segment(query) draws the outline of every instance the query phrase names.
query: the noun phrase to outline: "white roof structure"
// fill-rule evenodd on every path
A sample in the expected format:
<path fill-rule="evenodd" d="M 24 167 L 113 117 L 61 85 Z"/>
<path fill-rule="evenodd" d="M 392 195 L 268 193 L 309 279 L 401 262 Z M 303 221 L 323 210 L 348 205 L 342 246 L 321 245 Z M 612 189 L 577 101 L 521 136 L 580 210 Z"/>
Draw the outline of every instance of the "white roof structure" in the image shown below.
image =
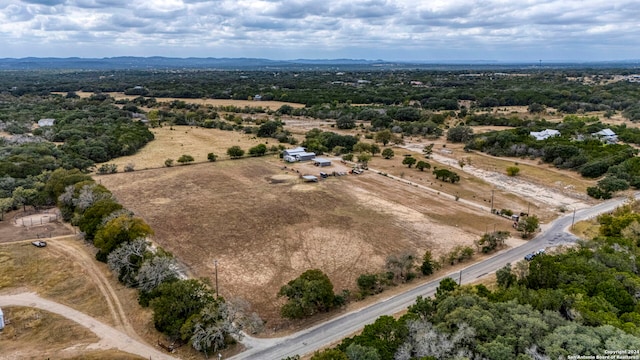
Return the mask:
<path fill-rule="evenodd" d="M 595 133 L 592 134 L 595 136 L 608 136 L 608 137 L 612 136 L 616 136 L 616 135 L 611 129 L 607 128 Z"/>
<path fill-rule="evenodd" d="M 536 138 L 536 140 L 543 140 L 547 139 L 551 137 L 560 136 L 560 132 L 558 130 L 550 129 L 545 129 L 545 130 L 538 132 L 530 132 L 530 135 Z"/>
<path fill-rule="evenodd" d="M 284 155 L 290 155 L 292 156 L 298 154 L 307 152 L 306 151 L 306 149 L 302 147 L 298 147 L 291 149 L 287 149 L 283 151 Z"/>
<path fill-rule="evenodd" d="M 43 118 L 38 121 L 38 125 L 39 127 L 48 126 L 53 126 L 55 121 L 55 119 L 49 118 Z"/>

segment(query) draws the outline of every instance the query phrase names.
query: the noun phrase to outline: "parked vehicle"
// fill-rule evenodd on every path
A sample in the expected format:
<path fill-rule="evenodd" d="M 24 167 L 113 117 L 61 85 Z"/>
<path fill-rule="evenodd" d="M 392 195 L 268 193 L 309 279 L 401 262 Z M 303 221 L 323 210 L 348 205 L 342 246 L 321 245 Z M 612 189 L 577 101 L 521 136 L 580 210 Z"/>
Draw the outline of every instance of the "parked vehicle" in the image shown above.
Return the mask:
<path fill-rule="evenodd" d="M 533 258 L 539 255 L 541 255 L 545 253 L 545 250 L 546 249 L 542 248 L 533 253 L 528 254 L 523 258 L 527 261 L 529 261 L 533 260 Z"/>
<path fill-rule="evenodd" d="M 32 244 L 33 245 L 37 247 L 46 247 L 47 245 L 48 244 L 44 241 L 43 241 L 37 240 L 39 241 L 33 241 Z"/>

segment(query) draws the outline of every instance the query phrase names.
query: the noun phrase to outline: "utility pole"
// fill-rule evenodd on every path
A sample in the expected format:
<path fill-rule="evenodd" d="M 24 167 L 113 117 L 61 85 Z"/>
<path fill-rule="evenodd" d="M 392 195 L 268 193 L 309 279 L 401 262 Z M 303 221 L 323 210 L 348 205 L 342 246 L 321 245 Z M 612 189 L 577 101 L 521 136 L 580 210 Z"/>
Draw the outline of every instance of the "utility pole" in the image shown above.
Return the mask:
<path fill-rule="evenodd" d="M 214 260 L 215 270 L 215 279 L 216 293 L 216 297 L 217 299 L 219 295 L 218 290 L 218 260 L 216 259 Z"/>
<path fill-rule="evenodd" d="M 493 204 L 494 206 L 494 191 L 492 188 L 491 193 L 491 213 L 495 212 L 493 211 L 494 207 Z"/>

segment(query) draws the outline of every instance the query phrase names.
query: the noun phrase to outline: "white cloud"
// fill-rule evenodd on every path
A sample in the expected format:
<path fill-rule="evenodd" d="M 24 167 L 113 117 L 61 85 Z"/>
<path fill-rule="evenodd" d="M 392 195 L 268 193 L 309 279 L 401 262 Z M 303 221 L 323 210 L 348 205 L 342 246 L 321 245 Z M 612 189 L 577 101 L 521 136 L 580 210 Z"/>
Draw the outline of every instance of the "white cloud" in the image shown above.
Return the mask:
<path fill-rule="evenodd" d="M 361 58 L 445 60 L 463 59 L 530 60 L 531 55 L 551 59 L 583 60 L 583 54 L 594 55 L 593 60 L 640 58 L 640 24 L 640 9 L 635 1 L 619 0 L 602 1 L 590 0 L 483 0 L 434 0 L 426 1 L 404 0 L 215 0 L 150 0 L 146 1 L 112 0 L 5 0 L 0 3 L 0 43 L 5 57 L 38 56 L 109 56 L 122 55 L 221 56 L 253 56 L 278 58 L 325 57 L 331 56 Z M 614 51 L 607 51 L 608 46 L 616 46 Z"/>

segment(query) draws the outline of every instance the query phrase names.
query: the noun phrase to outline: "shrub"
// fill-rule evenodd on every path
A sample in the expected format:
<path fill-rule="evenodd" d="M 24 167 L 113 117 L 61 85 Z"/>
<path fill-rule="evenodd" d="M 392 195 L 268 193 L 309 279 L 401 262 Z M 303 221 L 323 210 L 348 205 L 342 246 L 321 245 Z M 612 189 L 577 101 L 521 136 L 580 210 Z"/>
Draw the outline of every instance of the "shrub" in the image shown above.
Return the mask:
<path fill-rule="evenodd" d="M 194 160 L 193 156 L 185 154 L 184 154 L 180 156 L 180 158 L 176 161 L 179 162 L 181 164 L 187 164 L 194 161 Z"/>
<path fill-rule="evenodd" d="M 510 177 L 516 176 L 519 174 L 520 170 L 521 169 L 516 166 L 509 166 L 511 167 L 507 167 L 506 171 L 508 176 L 512 176 Z"/>

